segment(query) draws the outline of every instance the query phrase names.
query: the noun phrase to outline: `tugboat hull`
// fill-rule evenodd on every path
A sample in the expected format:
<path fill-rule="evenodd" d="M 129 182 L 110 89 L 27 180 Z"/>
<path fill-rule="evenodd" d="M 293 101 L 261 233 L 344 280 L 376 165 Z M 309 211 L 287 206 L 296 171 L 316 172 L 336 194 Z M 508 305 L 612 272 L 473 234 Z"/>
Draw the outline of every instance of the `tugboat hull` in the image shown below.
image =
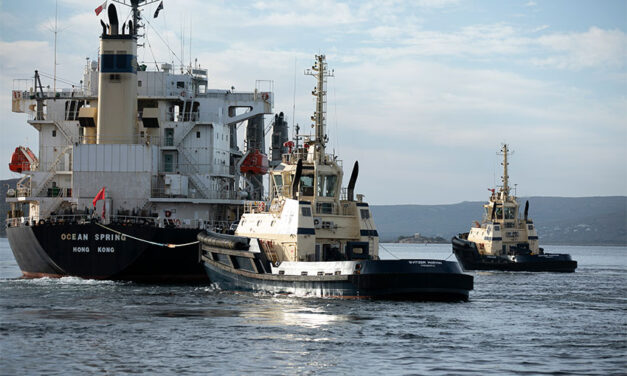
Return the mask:
<path fill-rule="evenodd" d="M 12 251 L 25 278 L 56 277 L 74 276 L 89 279 L 128 280 L 142 282 L 209 282 L 199 261 L 196 244 L 173 249 L 138 241 L 125 236 L 118 235 L 99 226 L 95 223 L 75 224 L 51 224 L 47 223 L 34 226 L 20 226 L 7 228 L 7 235 Z M 157 243 L 181 244 L 195 241 L 198 230 L 175 228 L 157 228 L 153 226 L 135 224 L 129 225 L 112 225 L 108 227 L 127 235 Z"/>
<path fill-rule="evenodd" d="M 453 251 L 458 261 L 462 266 L 465 271 L 474 270 L 522 271 L 533 272 L 574 272 L 577 267 L 577 262 L 573 260 L 569 254 L 534 254 L 536 255 L 525 254 L 506 257 L 490 255 L 483 255 L 479 253 L 474 242 L 469 241 L 456 236 L 452 240 Z"/>
<path fill-rule="evenodd" d="M 293 262 L 272 266 L 263 253 L 239 249 L 217 247 L 211 236 L 199 235 L 201 256 L 208 278 L 222 289 L 226 290 L 264 292 L 275 294 L 292 294 L 299 296 L 358 299 L 368 298 L 383 299 L 446 301 L 466 301 L 473 286 L 473 277 L 462 273 L 458 263 L 439 260 L 362 260 L 319 262 Z"/>

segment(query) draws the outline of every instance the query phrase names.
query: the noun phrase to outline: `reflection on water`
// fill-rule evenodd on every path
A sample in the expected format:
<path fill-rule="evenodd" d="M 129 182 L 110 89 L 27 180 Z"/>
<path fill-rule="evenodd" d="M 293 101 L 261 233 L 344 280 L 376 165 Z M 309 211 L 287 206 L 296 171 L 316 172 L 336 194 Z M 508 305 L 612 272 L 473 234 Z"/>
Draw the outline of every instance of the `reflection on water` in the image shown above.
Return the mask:
<path fill-rule="evenodd" d="M 627 366 L 624 357 L 627 347 L 625 312 L 627 308 L 627 249 L 619 247 L 552 247 L 552 252 L 571 252 L 581 267 L 573 274 L 475 272 L 475 290 L 471 292 L 470 301 L 462 304 L 323 299 L 226 292 L 211 286 L 149 285 L 73 278 L 24 280 L 11 278 L 20 275 L 6 241 L 0 239 L 0 368 L 3 374 L 83 375 L 88 374 L 331 374 L 493 374 L 623 374 Z M 396 256 L 408 258 L 446 258 L 452 250 L 446 245 L 422 246 L 385 244 Z"/>
<path fill-rule="evenodd" d="M 274 304 L 265 306 L 260 310 L 246 310 L 241 313 L 241 316 L 249 320 L 248 322 L 252 324 L 259 324 L 285 326 L 300 326 L 306 328 L 318 328 L 331 325 L 338 322 L 351 320 L 350 316 L 345 315 L 333 314 L 326 312 L 323 307 L 310 307 L 294 304 L 288 298 L 283 299 L 273 299 Z"/>

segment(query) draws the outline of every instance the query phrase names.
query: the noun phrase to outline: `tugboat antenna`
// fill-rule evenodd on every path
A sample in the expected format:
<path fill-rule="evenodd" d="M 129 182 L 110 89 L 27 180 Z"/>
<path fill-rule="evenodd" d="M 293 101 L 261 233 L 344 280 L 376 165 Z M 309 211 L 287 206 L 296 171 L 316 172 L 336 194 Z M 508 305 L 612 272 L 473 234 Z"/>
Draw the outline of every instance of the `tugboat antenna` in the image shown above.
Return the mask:
<path fill-rule="evenodd" d="M 325 156 L 325 148 L 328 138 L 326 134 L 326 81 L 327 77 L 334 77 L 334 70 L 329 70 L 325 59 L 325 55 L 316 55 L 316 61 L 312 68 L 305 70 L 304 74 L 316 77 L 317 81 L 317 85 L 312 92 L 312 95 L 316 96 L 316 109 L 313 116 L 310 119 L 314 121 L 315 133 L 315 142 L 319 147 L 318 151 L 320 156 Z"/>

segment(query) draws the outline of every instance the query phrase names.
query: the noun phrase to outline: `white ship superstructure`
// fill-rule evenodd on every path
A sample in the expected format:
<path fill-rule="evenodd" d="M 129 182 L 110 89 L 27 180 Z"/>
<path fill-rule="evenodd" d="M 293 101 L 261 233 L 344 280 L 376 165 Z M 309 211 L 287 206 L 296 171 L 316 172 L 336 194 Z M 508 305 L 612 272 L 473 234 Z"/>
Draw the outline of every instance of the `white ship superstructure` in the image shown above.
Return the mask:
<path fill-rule="evenodd" d="M 16 204 L 28 204 L 29 216 L 21 221 L 36 222 L 57 216 L 90 210 L 95 195 L 105 186 L 106 199 L 98 203 L 97 213 L 105 203 L 105 223 L 120 215 L 157 216 L 160 221 L 175 220 L 182 226 L 203 227 L 206 221 L 233 221 L 239 218 L 238 208 L 248 199 L 262 199 L 264 186 L 252 182 L 240 172 L 242 163 L 253 149 L 243 150 L 237 147 L 237 124 L 247 120 L 261 129 L 261 137 L 265 136 L 263 116 L 273 111 L 273 95 L 268 82 L 258 81 L 255 89 L 247 92 L 209 89 L 208 70 L 197 66 L 176 67 L 168 63 L 160 64 L 156 70 L 148 70 L 145 65 L 137 63 L 137 38 L 133 26 L 119 28 L 115 20 L 111 20 L 101 38 L 99 59 L 87 61 L 81 86 L 54 92 L 42 87 L 38 78 L 30 88 L 13 91 L 13 112 L 26 113 L 29 117 L 28 124 L 39 131 L 38 161 L 24 170 L 15 196 L 7 200 Z M 261 153 L 265 153 L 260 139 Z M 261 90 L 264 83 L 268 90 Z"/>

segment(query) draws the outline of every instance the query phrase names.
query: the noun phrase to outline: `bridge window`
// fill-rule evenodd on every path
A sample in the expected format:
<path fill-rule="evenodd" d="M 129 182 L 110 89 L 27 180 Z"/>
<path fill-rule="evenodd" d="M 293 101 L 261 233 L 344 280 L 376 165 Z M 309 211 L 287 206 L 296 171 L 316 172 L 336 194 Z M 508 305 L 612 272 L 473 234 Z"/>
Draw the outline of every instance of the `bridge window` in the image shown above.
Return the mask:
<path fill-rule="evenodd" d="M 516 215 L 516 208 L 514 207 L 506 207 L 505 210 L 505 219 L 515 219 Z"/>
<path fill-rule="evenodd" d="M 301 193 L 305 196 L 313 196 L 314 192 L 314 175 L 312 174 L 308 174 L 306 175 L 302 175 L 301 178 L 300 183 Z"/>
<path fill-rule="evenodd" d="M 283 184 L 282 180 L 283 180 L 281 175 L 278 174 L 273 176 L 274 183 L 275 189 L 275 193 L 276 191 L 279 195 L 282 191 L 282 188 Z"/>
<path fill-rule="evenodd" d="M 337 179 L 337 175 L 318 175 L 318 196 L 323 197 L 335 197 Z"/>

